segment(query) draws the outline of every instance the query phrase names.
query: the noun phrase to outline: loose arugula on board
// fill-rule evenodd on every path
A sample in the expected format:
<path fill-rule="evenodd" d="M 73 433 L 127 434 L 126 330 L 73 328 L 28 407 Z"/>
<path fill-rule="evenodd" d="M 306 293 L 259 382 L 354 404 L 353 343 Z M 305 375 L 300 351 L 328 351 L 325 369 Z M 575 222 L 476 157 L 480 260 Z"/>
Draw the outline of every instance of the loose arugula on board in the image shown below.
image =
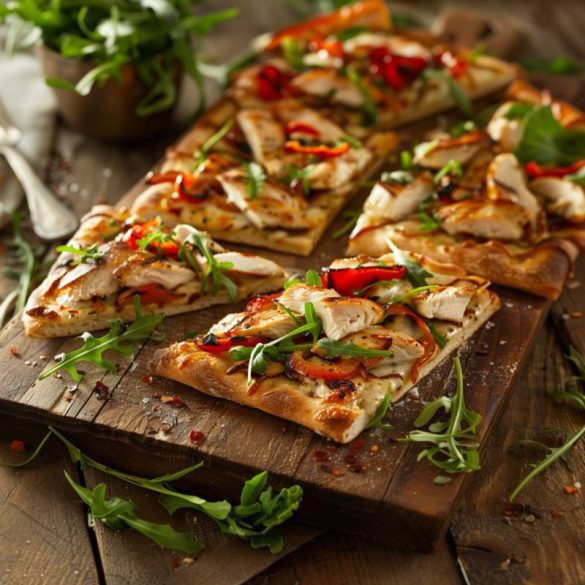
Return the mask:
<path fill-rule="evenodd" d="M 271 487 L 267 487 L 268 472 L 261 472 L 244 483 L 239 504 L 233 505 L 225 500 L 211 502 L 192 494 L 183 493 L 173 488 L 170 484 L 199 469 L 203 461 L 179 471 L 150 479 L 144 478 L 116 470 L 89 457 L 54 428 L 49 427 L 49 431 L 30 457 L 21 463 L 0 462 L 0 466 L 23 467 L 36 459 L 49 439 L 54 436 L 65 446 L 72 461 L 83 469 L 92 468 L 136 486 L 160 494 L 160 503 L 170 515 L 180 509 L 193 509 L 206 515 L 226 534 L 249 542 L 252 548 L 267 548 L 273 553 L 279 553 L 284 547 L 284 540 L 276 528 L 288 520 L 300 506 L 303 495 L 302 488 L 296 485 L 274 492 Z M 174 530 L 169 524 L 152 523 L 139 517 L 134 502 L 116 497 L 106 499 L 106 487 L 104 483 L 99 484 L 92 490 L 78 484 L 64 471 L 67 480 L 73 489 L 89 508 L 92 516 L 110 528 L 118 530 L 127 527 L 134 529 L 163 547 L 194 554 L 200 552 L 203 546 L 195 536 Z"/>

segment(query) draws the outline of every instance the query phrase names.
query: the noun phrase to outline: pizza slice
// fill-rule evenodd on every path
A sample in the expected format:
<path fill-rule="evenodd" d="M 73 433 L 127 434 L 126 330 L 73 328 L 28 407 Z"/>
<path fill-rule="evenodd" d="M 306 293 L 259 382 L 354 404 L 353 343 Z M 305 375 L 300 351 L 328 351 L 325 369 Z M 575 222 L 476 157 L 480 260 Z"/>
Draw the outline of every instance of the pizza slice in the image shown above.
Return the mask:
<path fill-rule="evenodd" d="M 127 210 L 102 205 L 94 207 L 83 219 L 80 227 L 67 245 L 57 248 L 61 253 L 45 280 L 31 295 L 24 310 L 23 318 L 26 334 L 36 337 L 50 337 L 71 335 L 107 327 L 109 320 L 115 318 L 130 322 L 134 317 L 133 298 L 140 297 L 143 314 L 155 313 L 171 315 L 198 310 L 213 305 L 237 301 L 250 295 L 279 289 L 285 279 L 285 271 L 273 261 L 254 255 L 226 250 L 210 238 L 207 234 L 187 225 L 166 226 L 160 219 L 142 220 L 130 215 Z"/>
<path fill-rule="evenodd" d="M 575 110 L 554 102 L 536 103 L 520 101 L 525 93 L 518 84 L 510 93 L 510 99 L 496 110 L 485 130 L 458 125 L 454 136 L 441 131 L 415 147 L 413 161 L 407 161 L 406 168 L 383 174 L 365 202 L 363 211 L 350 237 L 348 253 L 382 254 L 390 249 L 392 242 L 399 247 L 428 255 L 439 261 L 455 263 L 494 282 L 553 299 L 557 298 L 579 250 L 585 248 L 585 182 L 582 170 L 585 166 L 585 133 L 576 127 L 584 121 Z M 570 129 L 563 126 L 569 120 Z"/>
<path fill-rule="evenodd" d="M 381 0 L 355 3 L 330 14 L 280 30 L 267 40 L 257 63 L 238 73 L 234 78 L 229 94 L 243 107 L 261 107 L 291 97 L 320 108 L 331 109 L 344 118 L 348 127 L 391 128 L 458 106 L 464 110 L 469 109 L 469 100 L 476 99 L 503 89 L 516 77 L 516 68 L 498 59 L 445 44 L 430 33 L 417 30 L 393 30 L 386 4 Z"/>
<path fill-rule="evenodd" d="M 227 315 L 204 335 L 157 351 L 150 366 L 155 373 L 183 383 L 210 395 L 228 399 L 298 423 L 341 443 L 349 442 L 365 429 L 379 408 L 389 400 L 396 401 L 482 326 L 499 307 L 499 298 L 487 289 L 488 281 L 468 274 L 456 266 L 437 263 L 423 256 L 397 251 L 378 258 L 363 256 L 335 261 L 320 273 L 309 271 L 305 282 L 290 281 L 281 292 L 252 299 L 244 312 Z"/>
<path fill-rule="evenodd" d="M 168 224 L 185 223 L 206 231 L 214 238 L 304 255 L 310 253 L 329 224 L 357 189 L 359 182 L 375 174 L 384 157 L 398 145 L 398 137 L 392 133 L 375 133 L 362 140 L 351 134 L 323 113 L 293 100 L 286 100 L 273 104 L 271 108 L 239 108 L 225 99 L 202 119 L 176 149 L 170 150 L 160 172 L 147 177 L 148 188 L 132 203 L 132 212 L 143 218 L 162 217 Z"/>

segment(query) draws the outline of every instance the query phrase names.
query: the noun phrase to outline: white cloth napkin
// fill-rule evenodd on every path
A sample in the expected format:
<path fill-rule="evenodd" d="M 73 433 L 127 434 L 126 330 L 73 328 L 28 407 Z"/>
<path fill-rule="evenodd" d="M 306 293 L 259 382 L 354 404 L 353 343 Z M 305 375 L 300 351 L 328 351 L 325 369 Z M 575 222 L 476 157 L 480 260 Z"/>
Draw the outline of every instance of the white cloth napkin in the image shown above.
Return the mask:
<path fill-rule="evenodd" d="M 33 54 L 16 54 L 11 56 L 0 52 L 0 98 L 15 125 L 22 131 L 22 140 L 17 146 L 41 176 L 47 166 L 56 116 L 56 107 L 54 97 L 51 90 L 44 82 L 39 63 Z M 0 228 L 5 226 L 9 221 L 12 210 L 19 206 L 23 197 L 22 189 L 4 160 L 0 158 Z"/>

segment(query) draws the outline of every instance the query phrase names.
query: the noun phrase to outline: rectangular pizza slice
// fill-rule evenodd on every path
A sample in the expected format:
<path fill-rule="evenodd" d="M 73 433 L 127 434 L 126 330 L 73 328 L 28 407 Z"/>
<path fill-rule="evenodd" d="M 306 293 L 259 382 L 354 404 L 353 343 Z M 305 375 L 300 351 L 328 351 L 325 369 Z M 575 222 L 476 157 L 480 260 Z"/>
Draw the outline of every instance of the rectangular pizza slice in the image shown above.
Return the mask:
<path fill-rule="evenodd" d="M 229 314 L 203 335 L 193 340 L 179 342 L 157 351 L 150 366 L 154 373 L 183 383 L 210 395 L 228 399 L 295 422 L 341 443 L 349 442 L 364 430 L 382 404 L 399 399 L 452 352 L 479 329 L 499 307 L 499 298 L 487 288 L 488 281 L 468 274 L 454 265 L 440 264 L 422 256 L 398 251 L 378 258 L 366 256 L 337 260 L 320 273 L 308 271 L 305 283 L 295 279 L 287 283 L 282 292 L 253 299 L 244 312 Z"/>
<path fill-rule="evenodd" d="M 494 282 L 552 299 L 558 298 L 579 249 L 585 249 L 585 118 L 577 110 L 521 83 L 512 87 L 507 101 L 498 107 L 484 130 L 471 126 L 456 125 L 454 132 L 437 131 L 429 140 L 415 147 L 413 158 L 400 169 L 382 174 L 365 203 L 363 211 L 350 237 L 348 253 L 381 254 L 389 250 L 392 242 L 402 248 L 429 255 L 439 261 L 455 263 Z"/>
<path fill-rule="evenodd" d="M 160 219 L 143 220 L 129 214 L 128 210 L 99 205 L 83 218 L 81 225 L 67 245 L 57 248 L 61 253 L 44 281 L 31 295 L 24 310 L 23 318 L 26 334 L 36 337 L 72 336 L 86 331 L 107 328 L 110 320 L 115 318 L 130 322 L 135 316 L 133 298 L 139 297 L 143 313 L 171 315 L 198 310 L 208 306 L 238 301 L 251 295 L 279 289 L 286 278 L 285 270 L 274 262 L 259 256 L 226 250 L 205 233 L 187 225 L 166 226 Z"/>

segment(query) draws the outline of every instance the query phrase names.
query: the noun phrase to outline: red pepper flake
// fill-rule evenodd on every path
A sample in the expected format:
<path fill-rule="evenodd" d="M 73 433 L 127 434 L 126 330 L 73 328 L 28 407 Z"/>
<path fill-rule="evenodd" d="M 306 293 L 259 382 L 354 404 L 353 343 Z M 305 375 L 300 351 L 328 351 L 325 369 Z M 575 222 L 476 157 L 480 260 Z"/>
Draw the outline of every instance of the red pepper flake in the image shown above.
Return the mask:
<path fill-rule="evenodd" d="M 568 485 L 564 487 L 564 490 L 563 490 L 566 495 L 573 495 L 579 492 L 579 488 L 578 488 L 574 485 Z"/>
<path fill-rule="evenodd" d="M 331 471 L 331 475 L 338 477 L 342 475 L 342 471 L 341 470 L 337 468 L 333 468 Z"/>
<path fill-rule="evenodd" d="M 330 455 L 325 451 L 319 449 L 315 449 L 313 452 L 313 458 L 315 461 L 324 462 L 330 461 Z"/>
<path fill-rule="evenodd" d="M 161 402 L 165 403 L 166 404 L 171 404 L 173 407 L 177 408 L 181 408 L 186 406 L 186 404 L 183 399 L 179 396 L 175 395 L 175 396 L 162 395 L 164 396 L 161 396 Z"/>
<path fill-rule="evenodd" d="M 563 516 L 563 514 L 561 511 L 557 510 L 553 510 L 551 513 L 551 518 L 556 519 L 557 519 Z"/>
<path fill-rule="evenodd" d="M 21 440 L 14 440 L 10 443 L 9 447 L 11 451 L 21 453 L 26 451 L 26 447 L 23 441 Z"/>
<path fill-rule="evenodd" d="M 15 346 L 11 346 L 9 349 L 10 354 L 14 357 L 22 357 Z"/>
<path fill-rule="evenodd" d="M 348 463 L 347 462 L 346 466 L 351 472 L 356 473 L 362 473 L 366 471 L 367 467 L 362 463 L 358 461 L 352 461 Z"/>
<path fill-rule="evenodd" d="M 378 452 L 380 448 L 379 445 L 375 444 L 373 445 L 371 445 L 369 449 L 372 454 L 374 454 Z"/>
<path fill-rule="evenodd" d="M 148 385 L 152 385 L 154 381 L 152 374 L 145 374 L 142 379 L 143 382 Z"/>
<path fill-rule="evenodd" d="M 110 391 L 109 387 L 102 382 L 97 380 L 94 387 L 94 391 L 98 400 L 108 400 L 110 397 Z"/>
<path fill-rule="evenodd" d="M 204 441 L 205 437 L 204 433 L 201 431 L 193 429 L 194 430 L 191 430 L 189 434 L 189 438 L 190 442 L 194 445 L 199 445 Z"/>
<path fill-rule="evenodd" d="M 180 555 L 173 553 L 170 558 L 171 567 L 175 570 L 179 568 L 182 564 L 182 559 Z"/>

